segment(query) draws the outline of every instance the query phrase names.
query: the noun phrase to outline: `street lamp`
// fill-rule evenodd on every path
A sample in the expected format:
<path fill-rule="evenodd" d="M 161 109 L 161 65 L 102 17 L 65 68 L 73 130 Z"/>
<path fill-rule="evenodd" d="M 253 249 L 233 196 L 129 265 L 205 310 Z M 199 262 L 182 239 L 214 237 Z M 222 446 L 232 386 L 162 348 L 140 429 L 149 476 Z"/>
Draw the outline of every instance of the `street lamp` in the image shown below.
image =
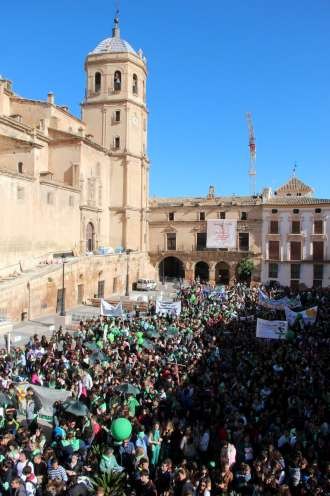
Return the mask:
<path fill-rule="evenodd" d="M 130 249 L 126 249 L 125 254 L 126 252 L 127 257 L 127 261 L 126 278 L 126 288 L 125 295 L 128 296 L 129 296 L 129 257 L 130 253 L 134 250 Z"/>
<path fill-rule="evenodd" d="M 64 263 L 65 257 L 64 253 L 62 256 L 62 292 L 61 305 L 60 316 L 65 316 L 65 295 L 64 278 L 64 267 L 65 261 Z"/>

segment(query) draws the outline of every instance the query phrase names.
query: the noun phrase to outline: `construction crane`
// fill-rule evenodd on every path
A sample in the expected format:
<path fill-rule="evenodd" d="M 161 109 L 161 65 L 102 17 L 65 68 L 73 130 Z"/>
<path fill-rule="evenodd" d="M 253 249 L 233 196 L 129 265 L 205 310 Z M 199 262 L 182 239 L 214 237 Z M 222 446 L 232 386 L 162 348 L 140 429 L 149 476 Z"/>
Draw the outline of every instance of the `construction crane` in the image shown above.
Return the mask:
<path fill-rule="evenodd" d="M 249 146 L 250 154 L 249 173 L 248 171 L 249 179 L 249 191 L 252 196 L 256 196 L 256 144 L 253 123 L 252 118 L 252 114 L 249 112 L 246 113 L 246 118 L 248 126 L 249 134 Z"/>

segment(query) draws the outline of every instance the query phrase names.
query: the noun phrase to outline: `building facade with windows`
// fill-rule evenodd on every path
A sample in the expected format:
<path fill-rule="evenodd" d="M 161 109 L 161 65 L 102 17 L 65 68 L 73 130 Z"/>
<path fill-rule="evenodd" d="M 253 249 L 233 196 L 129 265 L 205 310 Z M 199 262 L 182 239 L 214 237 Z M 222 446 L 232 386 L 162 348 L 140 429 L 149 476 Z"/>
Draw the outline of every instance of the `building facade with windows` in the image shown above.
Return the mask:
<path fill-rule="evenodd" d="M 248 258 L 254 262 L 252 281 L 270 284 L 276 283 L 296 289 L 300 288 L 325 287 L 330 286 L 330 246 L 328 241 L 330 234 L 330 200 L 314 198 L 312 188 L 293 176 L 288 182 L 273 192 L 269 188 L 265 188 L 262 194 L 256 197 L 220 197 L 215 195 L 212 186 L 207 197 L 191 198 L 153 199 L 150 204 L 150 255 L 159 278 L 164 279 L 173 277 L 191 279 L 196 277 L 215 283 L 232 283 L 237 277 L 237 267 L 241 259 Z M 210 249 L 206 246 L 207 237 L 206 228 L 208 219 L 233 219 L 237 221 L 237 235 L 236 246 L 230 250 Z"/>
<path fill-rule="evenodd" d="M 305 184 L 296 177 L 292 177 L 289 181 L 272 194 L 268 189 L 265 195 L 262 211 L 262 272 L 261 277 L 262 281 L 271 283 L 276 282 L 284 286 L 289 286 L 293 288 L 306 287 L 327 287 L 330 283 L 330 247 L 328 242 L 330 234 L 330 200 L 314 198 L 312 188 Z"/>
<path fill-rule="evenodd" d="M 173 277 L 191 279 L 198 277 L 202 280 L 217 283 L 230 284 L 237 278 L 237 265 L 244 258 L 252 259 L 255 267 L 252 276 L 253 281 L 260 281 L 261 265 L 262 199 L 257 197 L 221 197 L 216 195 L 213 187 L 210 187 L 207 197 L 151 199 L 150 204 L 149 233 L 150 245 L 150 257 L 160 280 Z M 211 219 L 231 219 L 237 221 L 237 234 L 236 245 L 234 249 L 213 249 L 207 248 L 207 222 Z"/>
<path fill-rule="evenodd" d="M 97 294 L 108 295 L 125 291 L 127 271 L 130 285 L 140 277 L 152 278 L 154 272 L 148 257 L 148 226 L 147 221 L 149 177 L 149 162 L 147 154 L 146 60 L 141 50 L 135 51 L 130 44 L 120 37 L 119 22 L 116 17 L 111 37 L 102 41 L 86 56 L 85 67 L 87 79 L 81 119 L 71 114 L 66 106 L 58 105 L 53 94 L 49 92 L 47 100 L 33 100 L 19 96 L 13 91 L 11 81 L 0 76 L 0 207 L 2 215 L 0 242 L 0 306 L 9 316 L 26 313 L 27 301 L 34 301 L 28 276 L 29 271 L 37 278 L 35 271 L 43 263 L 52 263 L 55 257 L 67 254 L 77 257 L 88 256 L 89 263 L 81 262 L 79 270 L 68 268 L 66 294 L 70 305 Z M 45 308 L 50 312 L 56 309 L 56 287 L 62 283 L 55 273 L 48 282 L 38 287 L 39 309 L 33 311 L 34 316 L 42 314 Z M 124 251 L 121 261 L 114 254 L 101 262 L 97 251 L 103 247 L 109 247 L 118 253 Z M 25 280 L 25 285 L 19 284 L 21 297 L 13 290 L 15 279 Z M 88 266 L 88 282 L 86 272 Z"/>

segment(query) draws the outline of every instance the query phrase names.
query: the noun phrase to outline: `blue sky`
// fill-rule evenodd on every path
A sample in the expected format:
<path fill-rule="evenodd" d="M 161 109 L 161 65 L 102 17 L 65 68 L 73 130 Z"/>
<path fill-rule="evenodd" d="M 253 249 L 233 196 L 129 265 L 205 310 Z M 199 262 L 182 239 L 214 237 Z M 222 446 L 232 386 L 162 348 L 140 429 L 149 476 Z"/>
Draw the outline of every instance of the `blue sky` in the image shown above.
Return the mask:
<path fill-rule="evenodd" d="M 248 194 L 248 133 L 245 118 L 247 110 L 253 114 L 257 146 L 257 190 L 267 185 L 275 187 L 283 183 L 291 175 L 294 162 L 298 165 L 296 175 L 315 188 L 317 197 L 330 197 L 329 177 L 330 155 L 330 85 L 329 44 L 330 0 L 210 0 L 202 2 L 195 0 L 121 0 L 121 35 L 136 49 L 142 47 L 148 59 L 149 151 L 152 164 L 151 171 L 150 194 L 160 196 L 205 195 L 210 184 L 214 184 L 218 194 Z M 58 104 L 68 105 L 73 113 L 80 115 L 79 103 L 83 100 L 85 81 L 83 66 L 86 54 L 111 33 L 116 0 L 100 0 L 94 3 L 84 0 L 30 1 L 2 2 L 0 40 L 0 73 L 13 80 L 15 92 L 25 97 L 43 99 L 51 89 Z"/>

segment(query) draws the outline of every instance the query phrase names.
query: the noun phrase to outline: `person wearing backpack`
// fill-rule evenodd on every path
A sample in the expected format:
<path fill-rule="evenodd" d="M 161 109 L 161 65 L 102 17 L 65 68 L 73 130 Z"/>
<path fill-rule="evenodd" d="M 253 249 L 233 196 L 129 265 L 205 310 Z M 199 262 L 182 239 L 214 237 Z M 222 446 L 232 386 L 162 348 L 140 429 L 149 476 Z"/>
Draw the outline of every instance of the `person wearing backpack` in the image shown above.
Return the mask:
<path fill-rule="evenodd" d="M 36 476 L 29 465 L 26 465 L 23 470 L 22 477 L 25 487 L 27 496 L 37 496 L 38 492 L 37 490 L 38 488 L 38 481 Z"/>

